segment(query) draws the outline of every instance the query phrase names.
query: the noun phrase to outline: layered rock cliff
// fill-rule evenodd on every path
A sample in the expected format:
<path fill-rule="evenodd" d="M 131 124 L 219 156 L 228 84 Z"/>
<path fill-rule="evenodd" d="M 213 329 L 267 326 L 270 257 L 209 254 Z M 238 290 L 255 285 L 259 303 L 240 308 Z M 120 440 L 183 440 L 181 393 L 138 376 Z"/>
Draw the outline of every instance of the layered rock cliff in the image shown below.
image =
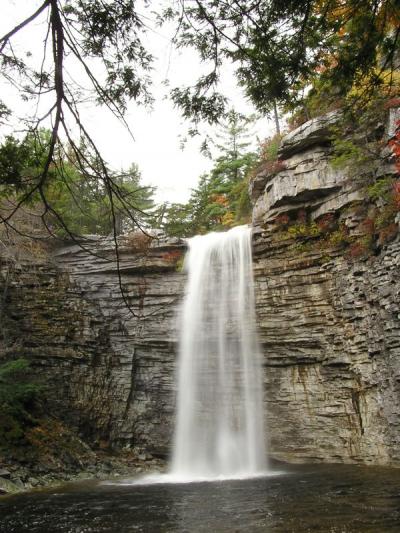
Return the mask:
<path fill-rule="evenodd" d="M 3 326 L 13 353 L 28 358 L 47 384 L 47 394 L 52 412 L 79 430 L 80 434 L 90 442 L 104 447 L 140 447 L 155 455 L 164 456 L 168 455 L 174 400 L 174 370 L 176 338 L 177 302 L 183 290 L 184 275 L 179 271 L 184 249 L 183 243 L 177 240 L 161 241 L 156 239 L 151 242 L 139 234 L 119 239 L 119 268 L 124 295 L 122 298 L 117 270 L 117 264 L 112 240 L 94 238 L 79 245 L 65 246 L 51 252 L 52 260 L 24 262 L 13 274 L 11 283 L 3 287 L 5 297 Z M 2 266 L 6 272 L 7 263 L 3 261 Z"/>
<path fill-rule="evenodd" d="M 394 175 L 393 164 L 378 163 L 371 183 L 369 169 L 361 168 L 356 173 L 332 166 L 331 126 L 338 118 L 334 113 L 303 125 L 283 139 L 278 164 L 271 170 L 260 171 L 250 185 L 254 206 L 254 260 L 257 314 L 265 365 L 267 433 L 272 457 L 293 462 L 321 461 L 400 465 L 400 265 L 399 216 L 380 225 L 388 200 L 372 199 L 367 188 Z M 186 246 L 179 240 L 154 240 L 150 242 L 138 235 L 120 239 L 119 254 L 116 258 L 112 240 L 94 238 L 79 245 L 62 246 L 52 251 L 50 259 L 21 262 L 10 278 L 7 258 L 1 262 L 2 323 L 3 335 L 13 352 L 31 359 L 37 372 L 46 378 L 51 409 L 79 431 L 88 441 L 103 447 L 140 447 L 157 456 L 167 456 L 171 443 L 175 393 L 176 325 L 178 305 L 186 278 L 179 267 Z"/>
<path fill-rule="evenodd" d="M 278 171 L 260 171 L 252 184 L 254 207 L 254 248 L 257 312 L 264 355 L 268 428 L 271 455 L 276 458 L 291 461 L 354 462 L 376 464 L 400 464 L 400 243 L 398 235 L 399 215 L 390 226 L 390 236 L 371 227 L 386 206 L 375 206 L 368 195 L 368 185 L 393 175 L 393 165 L 380 163 L 373 177 L 369 176 L 368 169 L 349 176 L 348 170 L 333 168 L 330 126 L 338 117 L 333 113 L 305 124 L 282 140 Z"/>

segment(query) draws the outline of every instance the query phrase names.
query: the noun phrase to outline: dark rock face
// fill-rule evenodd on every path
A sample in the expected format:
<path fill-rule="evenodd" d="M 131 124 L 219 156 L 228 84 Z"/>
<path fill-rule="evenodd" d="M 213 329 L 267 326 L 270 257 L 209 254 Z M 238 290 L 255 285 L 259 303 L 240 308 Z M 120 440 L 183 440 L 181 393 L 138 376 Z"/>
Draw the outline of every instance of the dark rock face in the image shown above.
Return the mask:
<path fill-rule="evenodd" d="M 344 171 L 331 169 L 329 162 L 330 149 L 325 124 L 331 117 L 307 123 L 284 139 L 281 150 L 283 161 L 282 170 L 274 175 L 259 175 L 254 210 L 254 252 L 257 314 L 265 361 L 267 421 L 271 455 L 275 458 L 292 462 L 321 461 L 400 465 L 400 242 L 398 237 L 369 257 L 349 260 L 342 250 L 332 247 L 328 251 L 314 246 L 297 247 L 293 238 L 282 232 L 278 239 L 274 220 L 278 216 L 295 212 L 300 209 L 306 211 L 311 222 L 328 213 L 338 218 L 350 233 L 358 230 L 357 207 L 365 201 L 365 180 L 355 178 L 348 180 Z M 394 172 L 389 166 L 382 173 Z"/>
<path fill-rule="evenodd" d="M 139 446 L 156 455 L 166 456 L 169 450 L 174 406 L 174 372 L 176 345 L 176 325 L 178 304 L 183 291 L 184 275 L 178 271 L 177 263 L 181 260 L 185 247 L 182 242 L 171 240 L 167 242 L 155 241 L 147 248 L 141 251 L 122 239 L 120 245 L 120 268 L 125 297 L 131 308 L 130 312 L 121 297 L 112 242 L 105 240 L 94 240 L 89 246 L 98 257 L 89 255 L 77 246 L 64 247 L 55 252 L 53 264 L 24 264 L 7 292 L 5 313 L 9 319 L 9 327 L 19 344 L 19 353 L 33 360 L 34 366 L 49 384 L 49 392 L 52 409 L 68 422 L 79 429 L 81 434 L 91 442 L 116 447 Z"/>

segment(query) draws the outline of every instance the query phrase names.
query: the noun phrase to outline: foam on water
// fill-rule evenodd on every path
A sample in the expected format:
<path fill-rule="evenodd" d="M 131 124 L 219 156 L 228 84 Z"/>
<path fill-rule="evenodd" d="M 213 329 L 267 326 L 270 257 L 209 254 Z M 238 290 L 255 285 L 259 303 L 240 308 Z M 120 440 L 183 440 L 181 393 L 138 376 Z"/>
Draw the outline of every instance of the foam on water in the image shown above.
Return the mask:
<path fill-rule="evenodd" d="M 261 471 L 256 474 L 249 474 L 247 473 L 228 476 L 219 475 L 215 476 L 181 476 L 170 473 L 154 473 L 132 478 L 115 481 L 110 480 L 101 482 L 102 485 L 130 485 L 139 486 L 144 485 L 167 484 L 203 483 L 213 482 L 236 481 L 278 476 L 287 475 L 288 471 L 278 470 L 267 470 L 265 471 Z"/>

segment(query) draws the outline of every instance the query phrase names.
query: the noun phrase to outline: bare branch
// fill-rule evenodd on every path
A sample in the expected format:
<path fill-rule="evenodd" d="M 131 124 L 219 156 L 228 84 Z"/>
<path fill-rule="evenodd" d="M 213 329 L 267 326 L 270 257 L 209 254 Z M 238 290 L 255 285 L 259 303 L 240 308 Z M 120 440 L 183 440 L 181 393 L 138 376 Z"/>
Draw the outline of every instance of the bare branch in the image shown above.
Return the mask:
<path fill-rule="evenodd" d="M 0 39 L 0 43 L 2 43 L 0 47 L 0 54 L 6 45 L 10 38 L 27 25 L 39 16 L 45 9 L 49 7 L 51 0 L 45 0 L 41 6 L 30 16 L 23 21 L 2 37 Z"/>

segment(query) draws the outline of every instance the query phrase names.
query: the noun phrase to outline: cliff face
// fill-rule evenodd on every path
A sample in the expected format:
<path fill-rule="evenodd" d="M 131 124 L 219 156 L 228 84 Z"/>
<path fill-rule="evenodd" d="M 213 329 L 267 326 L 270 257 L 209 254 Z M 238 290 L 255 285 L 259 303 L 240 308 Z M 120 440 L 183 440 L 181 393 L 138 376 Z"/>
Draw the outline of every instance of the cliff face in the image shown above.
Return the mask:
<path fill-rule="evenodd" d="M 344 169 L 336 170 L 330 165 L 331 150 L 328 125 L 337 119 L 335 113 L 306 124 L 285 138 L 281 146 L 279 172 L 260 172 L 253 182 L 251 191 L 254 203 L 254 249 L 257 311 L 261 338 L 265 359 L 266 402 L 271 455 L 279 459 L 293 461 L 355 462 L 377 464 L 400 464 L 400 241 L 391 224 L 391 238 L 378 243 L 367 253 L 358 253 L 365 236 L 365 229 L 376 206 L 372 206 L 367 193 L 367 172 L 350 176 Z M 379 164 L 374 178 L 394 174 L 393 166 Z"/>
<path fill-rule="evenodd" d="M 132 239 L 120 239 L 120 269 L 125 298 L 131 309 L 127 308 L 121 296 L 112 241 L 94 240 L 86 245 L 96 256 L 90 255 L 77 246 L 62 247 L 53 254 L 53 263 L 25 263 L 13 275 L 13 279 L 5 292 L 6 335 L 13 351 L 32 360 L 34 368 L 45 378 L 52 411 L 77 428 L 88 441 L 104 446 L 139 446 L 156 455 L 164 456 L 168 453 L 172 430 L 171 421 L 174 408 L 174 364 L 175 360 L 177 305 L 183 289 L 184 277 L 179 268 L 184 249 L 183 243 L 177 240 L 144 242 L 140 235 Z"/>
<path fill-rule="evenodd" d="M 254 205 L 254 251 L 257 313 L 265 363 L 267 430 L 272 457 L 293 462 L 322 461 L 400 465 L 400 244 L 398 233 L 399 216 L 373 236 L 364 234 L 369 219 L 379 220 L 387 211 L 384 200 L 371 201 L 367 188 L 371 169 L 360 168 L 356 174 L 331 166 L 330 125 L 338 119 L 334 113 L 307 123 L 284 138 L 275 172 L 260 171 L 250 186 Z M 2 322 L 3 336 L 12 352 L 32 359 L 35 369 L 47 379 L 51 408 L 89 440 L 102 446 L 140 446 L 155 455 L 166 456 L 170 450 L 174 408 L 177 311 L 185 279 L 179 267 L 185 249 L 184 242 L 155 240 L 150 244 L 141 235 L 121 238 L 119 259 L 125 298 L 132 309 L 128 309 L 121 295 L 112 241 L 94 239 L 86 244 L 95 255 L 90 255 L 77 246 L 61 247 L 53 253 L 53 260 L 22 262 L 10 275 L 8 260 L 0 261 L 3 308 Z M 374 183 L 394 174 L 393 166 L 376 164 Z M 371 245 L 368 253 L 361 247 L 368 236 Z"/>

